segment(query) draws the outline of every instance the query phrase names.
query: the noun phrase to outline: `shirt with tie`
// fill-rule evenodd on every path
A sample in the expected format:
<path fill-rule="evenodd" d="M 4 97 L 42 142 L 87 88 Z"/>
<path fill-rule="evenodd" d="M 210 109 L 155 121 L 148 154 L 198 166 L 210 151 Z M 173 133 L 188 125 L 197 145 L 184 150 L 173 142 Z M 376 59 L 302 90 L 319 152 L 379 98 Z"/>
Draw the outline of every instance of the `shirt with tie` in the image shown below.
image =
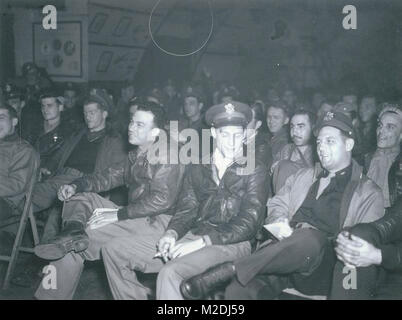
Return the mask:
<path fill-rule="evenodd" d="M 343 194 L 351 178 L 352 169 L 352 165 L 349 166 L 339 171 L 332 175 L 327 171 L 324 170 L 319 176 L 316 182 L 311 186 L 307 195 L 303 203 L 291 220 L 290 224 L 293 228 L 299 223 L 307 223 L 316 228 L 326 233 L 330 237 L 335 236 L 340 230 L 340 224 L 339 220 L 340 210 Z"/>

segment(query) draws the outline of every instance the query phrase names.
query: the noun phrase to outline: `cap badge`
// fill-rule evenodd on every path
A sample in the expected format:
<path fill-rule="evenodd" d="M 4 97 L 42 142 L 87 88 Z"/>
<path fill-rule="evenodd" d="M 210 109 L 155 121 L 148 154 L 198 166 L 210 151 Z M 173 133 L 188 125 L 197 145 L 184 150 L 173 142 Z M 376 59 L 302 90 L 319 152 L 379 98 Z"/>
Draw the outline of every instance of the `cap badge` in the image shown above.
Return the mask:
<path fill-rule="evenodd" d="M 226 111 L 226 113 L 231 114 L 234 112 L 235 112 L 235 110 L 233 104 L 229 103 L 230 104 L 226 104 L 224 107 Z"/>
<path fill-rule="evenodd" d="M 327 113 L 324 118 L 324 121 L 329 121 L 333 119 L 334 117 L 334 113 L 332 112 L 327 112 Z"/>

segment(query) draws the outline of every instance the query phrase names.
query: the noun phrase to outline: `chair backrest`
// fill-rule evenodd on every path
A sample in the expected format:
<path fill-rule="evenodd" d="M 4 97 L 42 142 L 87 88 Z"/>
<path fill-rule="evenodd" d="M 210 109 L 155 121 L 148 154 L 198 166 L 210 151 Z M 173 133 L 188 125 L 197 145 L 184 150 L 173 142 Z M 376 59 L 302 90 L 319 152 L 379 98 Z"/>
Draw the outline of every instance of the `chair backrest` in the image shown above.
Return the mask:
<path fill-rule="evenodd" d="M 23 213 L 29 210 L 31 203 L 33 191 L 35 184 L 38 178 L 39 170 L 39 157 L 35 156 L 33 169 L 33 173 L 29 181 L 28 182 L 27 190 L 25 196 L 25 200 L 23 209 Z"/>

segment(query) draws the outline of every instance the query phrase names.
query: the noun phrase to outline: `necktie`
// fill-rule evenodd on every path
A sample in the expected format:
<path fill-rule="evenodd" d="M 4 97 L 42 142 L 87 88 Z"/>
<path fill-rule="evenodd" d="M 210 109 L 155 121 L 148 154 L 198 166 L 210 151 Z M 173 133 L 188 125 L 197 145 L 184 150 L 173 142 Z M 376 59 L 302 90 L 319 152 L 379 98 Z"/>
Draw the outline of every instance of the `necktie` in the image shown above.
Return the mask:
<path fill-rule="evenodd" d="M 326 188 L 330 184 L 331 178 L 335 176 L 335 173 L 329 173 L 328 176 L 324 177 L 321 178 L 319 184 L 318 190 L 317 192 L 316 199 L 318 199 Z"/>

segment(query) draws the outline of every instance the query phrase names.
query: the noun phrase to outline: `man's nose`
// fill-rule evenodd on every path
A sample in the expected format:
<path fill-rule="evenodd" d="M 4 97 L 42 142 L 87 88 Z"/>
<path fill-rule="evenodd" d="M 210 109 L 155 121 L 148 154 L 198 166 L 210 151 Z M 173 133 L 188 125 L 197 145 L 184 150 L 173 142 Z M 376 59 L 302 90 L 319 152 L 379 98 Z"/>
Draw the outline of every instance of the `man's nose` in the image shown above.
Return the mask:
<path fill-rule="evenodd" d="M 233 147 L 235 144 L 235 137 L 234 136 L 229 139 L 229 143 L 230 147 Z"/>

